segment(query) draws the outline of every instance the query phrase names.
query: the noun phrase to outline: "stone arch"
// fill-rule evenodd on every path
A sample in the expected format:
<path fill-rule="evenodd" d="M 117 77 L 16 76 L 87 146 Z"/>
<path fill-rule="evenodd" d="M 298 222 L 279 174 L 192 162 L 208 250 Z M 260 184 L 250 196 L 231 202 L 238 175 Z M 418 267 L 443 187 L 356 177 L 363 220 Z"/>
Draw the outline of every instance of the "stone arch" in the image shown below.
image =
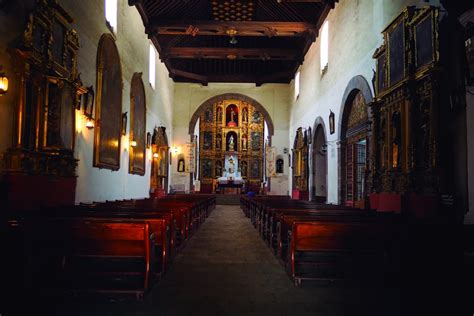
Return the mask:
<path fill-rule="evenodd" d="M 192 117 L 189 124 L 189 128 L 188 132 L 191 136 L 194 132 L 195 126 L 199 117 L 201 112 L 207 107 L 217 102 L 230 99 L 233 99 L 245 102 L 251 104 L 262 113 L 265 118 L 268 128 L 269 136 L 274 136 L 274 127 L 272 119 L 270 115 L 261 103 L 252 98 L 242 94 L 236 93 L 225 93 L 212 97 L 204 102 L 197 108 Z"/>
<path fill-rule="evenodd" d="M 343 95 L 339 116 L 338 124 L 339 134 L 338 166 L 339 200 L 340 203 L 345 203 L 346 191 L 346 184 L 345 180 L 346 174 L 346 150 L 347 142 L 346 135 L 348 122 L 352 107 L 353 102 L 356 96 L 361 93 L 367 108 L 367 120 L 370 122 L 372 115 L 369 105 L 373 100 L 373 96 L 372 91 L 368 82 L 363 76 L 357 75 L 351 79 L 347 85 Z M 370 152 L 368 157 L 371 157 Z"/>
<path fill-rule="evenodd" d="M 323 118 L 319 116 L 316 119 L 313 125 L 313 129 L 311 155 L 311 174 L 312 178 L 311 189 L 311 199 L 320 202 L 327 202 L 328 188 L 327 179 L 328 167 L 327 144 L 327 130 Z M 323 144 L 326 151 L 322 151 L 321 148 Z M 322 172 L 319 170 L 322 169 Z"/>
<path fill-rule="evenodd" d="M 366 104 L 370 104 L 373 99 L 373 95 L 371 89 L 367 80 L 361 75 L 357 75 L 351 79 L 347 85 L 343 95 L 342 101 L 339 114 L 338 125 L 339 138 L 341 141 L 344 137 L 345 129 L 344 131 L 345 124 L 350 112 L 350 106 L 356 94 L 360 91 L 364 98 Z M 369 119 L 370 117 L 370 111 L 369 113 Z"/>

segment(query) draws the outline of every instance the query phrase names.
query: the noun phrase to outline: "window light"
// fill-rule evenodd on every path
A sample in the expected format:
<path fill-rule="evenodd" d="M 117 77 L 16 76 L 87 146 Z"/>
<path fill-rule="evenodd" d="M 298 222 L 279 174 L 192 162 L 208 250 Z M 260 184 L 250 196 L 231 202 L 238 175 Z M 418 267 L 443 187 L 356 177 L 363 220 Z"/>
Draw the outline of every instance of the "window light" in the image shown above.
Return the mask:
<path fill-rule="evenodd" d="M 153 45 L 154 44 L 150 44 L 149 49 L 149 82 L 153 89 L 155 89 L 156 73 L 156 51 Z"/>
<path fill-rule="evenodd" d="M 113 32 L 116 33 L 117 31 L 117 15 L 118 11 L 117 6 L 117 0 L 105 0 L 105 17 L 107 22 L 110 26 L 111 27 Z"/>
<path fill-rule="evenodd" d="M 295 99 L 297 99 L 299 95 L 300 91 L 300 72 L 298 71 L 295 76 L 294 88 L 295 92 Z"/>
<path fill-rule="evenodd" d="M 328 21 L 325 21 L 322 28 L 321 37 L 321 73 L 323 74 L 327 71 L 328 63 L 328 34 L 329 30 Z"/>

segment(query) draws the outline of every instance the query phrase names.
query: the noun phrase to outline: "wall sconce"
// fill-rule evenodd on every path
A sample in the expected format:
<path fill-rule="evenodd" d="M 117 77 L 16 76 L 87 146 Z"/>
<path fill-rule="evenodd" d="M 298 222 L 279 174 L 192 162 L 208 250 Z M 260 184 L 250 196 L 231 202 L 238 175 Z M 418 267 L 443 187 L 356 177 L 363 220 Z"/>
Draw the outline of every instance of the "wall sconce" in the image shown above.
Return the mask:
<path fill-rule="evenodd" d="M 173 147 L 173 152 L 174 154 L 178 154 L 179 150 L 179 148 L 177 147 Z"/>
<path fill-rule="evenodd" d="M 158 152 L 154 152 L 156 153 L 153 153 L 153 158 L 154 158 L 158 159 L 159 157 L 159 156 Z"/>
<path fill-rule="evenodd" d="M 91 129 L 93 129 L 95 125 L 93 119 L 89 118 L 87 118 L 85 125 L 86 128 L 90 130 Z"/>
<path fill-rule="evenodd" d="M 130 142 L 130 146 L 132 147 L 136 147 L 137 146 L 137 142 L 135 140 L 131 140 Z"/>
<path fill-rule="evenodd" d="M 330 134 L 334 134 L 335 132 L 335 115 L 330 109 L 329 122 Z"/>
<path fill-rule="evenodd" d="M 8 89 L 8 79 L 4 73 L 2 72 L 0 72 L 0 95 L 3 95 L 7 93 Z M 2 69 L 0 66 L 0 70 Z"/>

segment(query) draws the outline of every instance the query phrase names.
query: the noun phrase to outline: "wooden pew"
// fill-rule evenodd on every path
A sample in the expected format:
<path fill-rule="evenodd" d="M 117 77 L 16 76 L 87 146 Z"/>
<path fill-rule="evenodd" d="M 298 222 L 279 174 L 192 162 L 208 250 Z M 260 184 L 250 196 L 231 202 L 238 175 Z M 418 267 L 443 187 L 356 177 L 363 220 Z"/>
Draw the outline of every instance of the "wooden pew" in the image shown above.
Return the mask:
<path fill-rule="evenodd" d="M 153 277 L 154 248 L 152 244 L 155 236 L 150 230 L 150 225 L 146 222 L 89 218 L 85 219 L 75 218 L 55 218 L 26 223 L 27 234 L 30 244 L 28 256 L 33 269 L 42 275 L 38 276 L 34 282 L 44 282 L 44 284 L 36 284 L 39 288 L 65 289 L 77 292 L 130 293 L 135 294 L 137 298 L 141 298 L 151 288 Z"/>
<path fill-rule="evenodd" d="M 389 230 L 386 225 L 375 222 L 350 221 L 313 219 L 306 221 L 299 219 L 292 223 L 290 243 L 286 265 L 287 271 L 297 286 L 304 280 L 323 280 L 328 281 L 358 279 L 366 282 L 372 279 L 376 280 L 382 276 L 383 269 L 386 265 L 386 237 Z"/>

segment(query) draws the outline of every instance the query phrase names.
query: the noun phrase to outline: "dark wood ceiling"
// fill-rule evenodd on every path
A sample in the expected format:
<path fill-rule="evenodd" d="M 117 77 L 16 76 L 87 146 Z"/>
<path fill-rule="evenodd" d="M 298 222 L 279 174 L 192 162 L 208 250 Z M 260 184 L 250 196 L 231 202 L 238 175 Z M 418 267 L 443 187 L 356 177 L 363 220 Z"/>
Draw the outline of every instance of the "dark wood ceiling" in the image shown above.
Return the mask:
<path fill-rule="evenodd" d="M 208 82 L 251 82 L 260 85 L 264 83 L 287 83 L 292 80 L 307 51 L 318 35 L 318 29 L 337 0 L 129 0 L 129 6 L 135 5 L 141 15 L 147 34 L 154 44 L 174 81 L 179 82 L 197 82 L 207 85 Z"/>

